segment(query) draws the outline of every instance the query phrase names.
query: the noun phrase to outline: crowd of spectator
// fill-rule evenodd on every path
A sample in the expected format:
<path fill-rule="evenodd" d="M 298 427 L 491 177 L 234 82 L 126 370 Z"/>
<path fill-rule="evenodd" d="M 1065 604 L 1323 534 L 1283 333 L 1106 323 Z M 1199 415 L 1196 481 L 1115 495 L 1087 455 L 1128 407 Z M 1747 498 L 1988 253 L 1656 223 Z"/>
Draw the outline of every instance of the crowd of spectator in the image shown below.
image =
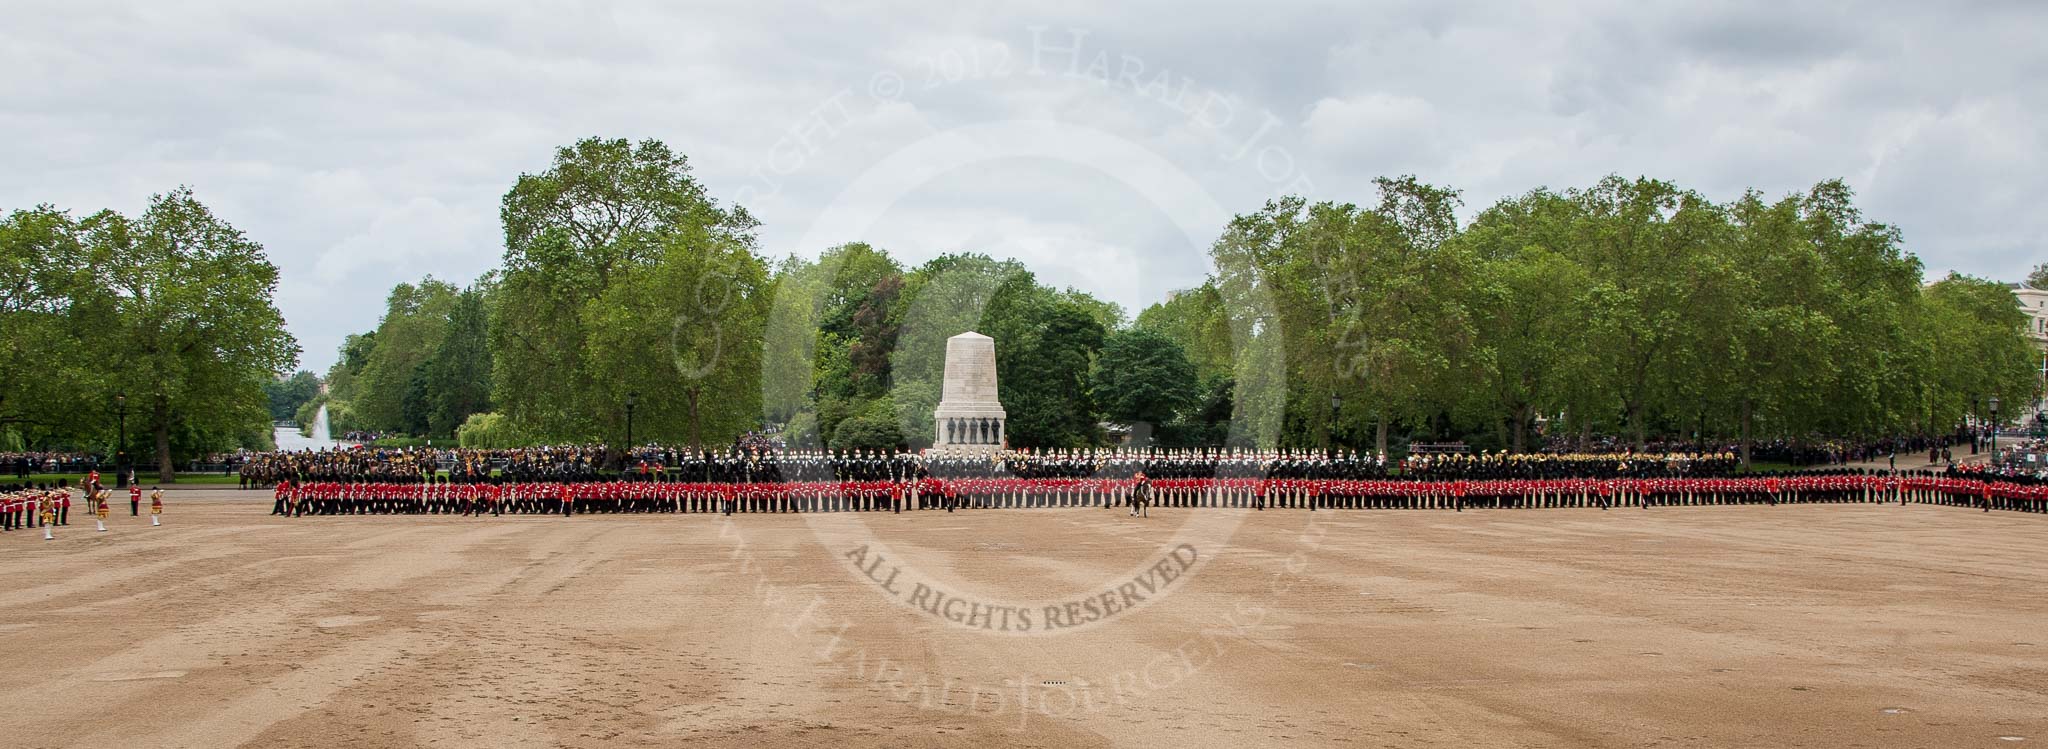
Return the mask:
<path fill-rule="evenodd" d="M 771 427 L 760 431 L 750 431 L 740 435 L 736 441 L 736 446 L 742 451 L 766 452 L 784 449 L 784 442 L 780 435 L 779 427 Z"/>
<path fill-rule="evenodd" d="M 2048 478 L 2048 439 L 2038 438 L 2014 438 L 2009 441 L 2001 437 L 1998 451 L 1986 469 L 1998 474 L 2010 476 L 2032 476 L 2038 478 Z"/>
<path fill-rule="evenodd" d="M 1760 440 L 1750 442 L 1750 456 L 1752 461 L 1801 467 L 1838 466 L 1881 460 L 1892 455 L 1928 454 L 1930 463 L 1948 462 L 1957 447 L 1968 445 L 1974 452 L 1988 436 L 1988 432 L 1979 433 L 1966 430 L 1952 435 L 1930 436 L 1907 436 L 1865 441 L 1830 439 L 1791 440 L 1784 439 Z M 1718 453 L 1741 454 L 1740 442 L 1711 441 L 1649 440 L 1640 447 L 1623 437 L 1605 436 L 1582 439 L 1554 436 L 1545 441 L 1542 452 L 1549 454 L 1587 454 L 1591 455 L 1641 453 L 1673 455 Z"/>
<path fill-rule="evenodd" d="M 25 478 L 33 474 L 60 473 L 84 473 L 96 469 L 100 463 L 99 457 L 88 453 L 76 452 L 29 451 L 0 453 L 0 470 L 19 478 Z"/>

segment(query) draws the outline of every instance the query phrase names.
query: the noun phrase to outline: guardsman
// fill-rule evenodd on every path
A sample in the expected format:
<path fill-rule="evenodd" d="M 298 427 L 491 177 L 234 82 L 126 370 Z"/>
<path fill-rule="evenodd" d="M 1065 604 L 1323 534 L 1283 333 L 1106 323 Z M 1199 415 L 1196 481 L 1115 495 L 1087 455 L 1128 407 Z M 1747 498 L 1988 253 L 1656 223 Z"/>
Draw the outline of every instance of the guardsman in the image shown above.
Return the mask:
<path fill-rule="evenodd" d="M 129 486 L 129 496 L 131 507 L 131 517 L 139 516 L 139 507 L 141 496 L 141 492 L 139 484 L 131 483 Z"/>
<path fill-rule="evenodd" d="M 150 503 L 152 514 L 152 526 L 161 526 L 160 519 L 163 509 L 162 492 L 160 488 L 152 487 L 150 498 Z"/>

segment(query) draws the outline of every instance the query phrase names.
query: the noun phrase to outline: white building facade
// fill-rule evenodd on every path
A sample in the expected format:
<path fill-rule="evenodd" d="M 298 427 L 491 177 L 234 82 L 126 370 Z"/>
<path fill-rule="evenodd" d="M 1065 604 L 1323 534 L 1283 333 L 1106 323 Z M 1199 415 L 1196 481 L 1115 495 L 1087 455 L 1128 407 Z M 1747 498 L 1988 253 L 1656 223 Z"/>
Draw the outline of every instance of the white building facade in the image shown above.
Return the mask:
<path fill-rule="evenodd" d="M 2041 363 L 2044 389 L 2048 389 L 2048 290 L 2035 289 L 2022 284 L 2014 287 L 2015 296 L 2019 304 L 2029 315 L 2028 333 L 2041 352 L 2042 359 Z M 2033 412 L 2040 415 L 2048 406 L 2048 390 L 2037 394 Z"/>

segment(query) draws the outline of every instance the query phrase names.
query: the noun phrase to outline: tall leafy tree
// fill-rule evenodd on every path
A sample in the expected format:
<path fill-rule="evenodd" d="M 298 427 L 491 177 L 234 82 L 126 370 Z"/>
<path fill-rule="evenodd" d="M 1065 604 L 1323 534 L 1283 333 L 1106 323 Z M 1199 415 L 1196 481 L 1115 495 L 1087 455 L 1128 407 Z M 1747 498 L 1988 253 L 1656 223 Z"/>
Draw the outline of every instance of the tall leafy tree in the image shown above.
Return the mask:
<path fill-rule="evenodd" d="M 754 220 L 742 209 L 720 207 L 691 175 L 687 160 L 658 141 L 632 142 L 591 138 L 557 150 L 552 166 L 541 173 L 521 175 L 501 203 L 506 249 L 502 279 L 494 295 L 489 329 L 494 359 L 494 401 L 520 431 L 563 439 L 598 438 L 611 432 L 622 402 L 620 364 L 593 359 L 591 337 L 605 332 L 588 327 L 609 314 L 603 305 L 621 302 L 618 288 L 684 246 L 722 253 L 733 247 L 752 253 Z M 686 313 L 700 315 L 695 324 L 709 327 L 702 310 L 722 303 L 722 285 L 703 289 L 663 289 L 666 298 L 689 294 L 688 309 L 672 309 L 667 318 Z M 658 352 L 667 337 L 638 340 L 638 345 Z M 592 367 L 600 363 L 615 371 L 599 372 Z"/>
<path fill-rule="evenodd" d="M 1000 398 L 1007 414 L 1006 435 L 1012 445 L 1030 447 L 1081 447 L 1097 442 L 1096 412 L 1087 394 L 1087 378 L 1095 355 L 1101 348 L 1106 332 L 1088 309 L 1035 282 L 1026 274 L 1009 278 L 999 288 L 984 311 L 978 330 L 995 339 Z"/>
<path fill-rule="evenodd" d="M 1866 220 L 1853 201 L 1853 191 L 1838 179 L 1817 184 L 1800 198 L 1801 227 L 1831 283 L 1814 291 L 1819 304 L 1823 304 L 1843 344 L 1832 348 L 1833 375 L 1820 393 L 1819 402 L 1829 404 L 1819 426 L 1827 434 L 1866 437 L 1889 433 L 1898 426 L 1896 409 L 1889 407 L 1909 397 L 1887 370 L 1889 352 L 1906 347 L 1902 332 L 1915 300 L 1919 297 L 1923 271 L 1920 261 L 1903 250 L 1901 233 L 1895 226 Z"/>
<path fill-rule="evenodd" d="M 318 405 L 308 415 L 317 415 L 317 409 L 324 406 L 329 409 L 330 428 L 336 431 L 367 429 L 367 425 L 361 424 L 347 405 L 356 397 L 362 372 L 367 366 L 376 344 L 375 329 L 359 334 L 352 334 L 345 337 L 336 361 L 329 369 L 325 379 L 326 393 L 315 401 Z M 311 421 L 301 418 L 302 431 L 310 429 Z"/>
<path fill-rule="evenodd" d="M 321 386 L 318 376 L 309 371 L 300 370 L 288 377 L 276 379 L 264 384 L 271 420 L 276 421 L 287 421 L 293 419 L 302 406 L 318 397 Z"/>
<path fill-rule="evenodd" d="M 1091 393 L 1095 403 L 1109 419 L 1134 425 L 1141 432 L 1173 420 L 1183 411 L 1191 407 L 1198 396 L 1196 371 L 1179 345 L 1163 334 L 1142 328 L 1112 333 L 1104 341 L 1094 374 Z"/>
<path fill-rule="evenodd" d="M 891 317 L 897 320 L 897 340 L 891 363 L 892 378 L 896 383 L 919 382 L 938 387 L 942 379 L 947 339 L 980 326 L 998 291 L 1013 280 L 1036 285 L 1026 268 L 1014 260 L 999 261 L 982 254 L 963 253 L 937 256 L 908 273 Z"/>
<path fill-rule="evenodd" d="M 1503 445 L 1517 453 L 1528 449 L 1533 427 L 1539 416 L 1555 413 L 1568 400 L 1567 387 L 1584 370 L 1583 297 L 1591 282 L 1586 269 L 1563 253 L 1569 228 L 1576 217 L 1576 203 L 1544 189 L 1505 199 L 1481 213 L 1459 239 L 1476 266 L 1465 302 L 1473 319 L 1475 342 L 1466 373 L 1475 379 L 1467 391 L 1481 423 L 1496 429 Z"/>
<path fill-rule="evenodd" d="M 1134 323 L 1136 328 L 1149 330 L 1162 334 L 1179 346 L 1195 368 L 1197 378 L 1205 382 L 1229 377 L 1233 366 L 1233 332 L 1221 296 L 1213 283 L 1206 283 L 1199 287 L 1171 295 L 1167 300 L 1148 307 L 1139 314 Z"/>
<path fill-rule="evenodd" d="M 95 285 L 95 277 L 105 263 L 104 254 L 91 251 L 81 239 L 81 226 L 66 213 L 50 205 L 12 213 L 0 222 L 0 430 L 10 429 L 23 434 L 76 434 L 78 415 L 104 412 L 112 395 L 92 366 L 89 348 L 111 321 L 111 298 Z"/>
<path fill-rule="evenodd" d="M 104 259 L 105 280 L 115 298 L 116 315 L 109 343 L 124 356 L 115 381 L 126 391 L 131 407 L 139 406 L 141 426 L 153 438 L 159 481 L 175 480 L 172 446 L 174 433 L 207 445 L 233 442 L 253 429 L 266 434 L 267 410 L 262 385 L 295 364 L 299 350 L 272 301 L 279 275 L 258 244 L 215 215 L 185 187 L 152 198 L 144 213 L 132 219 L 107 210 L 85 221 L 92 252 Z"/>
<path fill-rule="evenodd" d="M 442 347 L 460 291 L 451 283 L 428 277 L 417 284 L 402 283 L 394 287 L 387 300 L 386 311 L 376 331 L 376 346 L 371 350 L 348 403 L 355 420 L 371 429 L 419 434 L 428 433 L 431 401 L 408 399 L 419 389 L 417 397 L 425 400 L 424 382 L 416 389 L 414 380 L 425 378 L 437 351 Z"/>
<path fill-rule="evenodd" d="M 1732 401 L 1744 462 L 1761 417 L 1777 434 L 1804 434 L 1818 426 L 1827 409 L 1818 396 L 1833 379 L 1841 332 L 1825 304 L 1828 297 L 1841 293 L 1802 226 L 1801 202 L 1792 197 L 1767 205 L 1752 191 L 1734 203 L 1730 208 L 1731 235 L 1721 256 L 1704 258 L 1694 267 L 1713 270 L 1727 285 L 1700 282 L 1697 290 L 1717 297 L 1695 303 L 1691 309 L 1715 314 L 1694 322 L 1700 366 L 1686 368 L 1703 380 L 1725 372 L 1733 377 L 1724 384 L 1724 402 Z"/>
<path fill-rule="evenodd" d="M 488 412 L 491 407 L 492 362 L 488 344 L 487 284 L 477 284 L 459 293 L 454 299 L 441 340 L 425 367 L 425 374 L 427 432 L 453 436 L 472 414 Z"/>
<path fill-rule="evenodd" d="M 762 360 L 762 404 L 765 416 L 769 421 L 790 422 L 800 414 L 813 412 L 818 379 L 815 356 L 819 342 L 818 317 L 824 294 L 823 288 L 826 271 L 817 263 L 791 255 L 778 264 L 771 281 L 772 300 L 764 326 Z"/>
<path fill-rule="evenodd" d="M 1320 205 L 1311 212 L 1311 264 L 1323 268 L 1321 295 L 1332 312 L 1329 330 L 1330 378 L 1327 392 L 1342 397 L 1347 411 L 1361 415 L 1373 427 L 1375 449 L 1386 451 L 1388 429 L 1394 421 L 1422 422 L 1444 410 L 1458 367 L 1469 357 L 1472 335 L 1469 311 L 1459 303 L 1472 271 L 1460 247 L 1450 242 L 1457 232 L 1458 192 L 1406 177 L 1376 180 L 1380 198 L 1370 211 L 1358 212 L 1347 206 Z M 1323 398 L 1308 398 L 1304 422 L 1322 422 Z M 1337 426 L 1324 425 L 1324 442 Z"/>
<path fill-rule="evenodd" d="M 1254 333 L 1240 358 L 1237 385 L 1256 385 L 1254 393 L 1270 392 L 1264 381 L 1276 374 L 1272 363 L 1246 369 L 1241 362 L 1279 359 L 1286 382 L 1270 396 L 1239 397 L 1239 421 L 1275 430 L 1257 441 L 1302 444 L 1328 443 L 1339 419 L 1361 420 L 1374 427 L 1376 445 L 1385 449 L 1390 427 L 1397 422 L 1424 423 L 1441 409 L 1441 395 L 1470 343 L 1470 322 L 1458 300 L 1469 269 L 1450 240 L 1456 233 L 1457 192 L 1405 178 L 1379 180 L 1379 202 L 1370 208 L 1286 198 L 1268 203 L 1262 211 L 1236 218 L 1211 249 L 1219 271 L 1216 285 L 1227 307 L 1254 318 L 1245 322 Z M 1343 397 L 1344 414 L 1331 414 L 1331 396 Z"/>
<path fill-rule="evenodd" d="M 638 394 L 634 437 L 685 443 L 695 447 L 726 442 L 758 423 L 761 411 L 762 334 L 771 304 L 767 265 L 742 242 L 701 230 L 689 235 L 671 235 L 653 264 L 624 277 L 584 311 L 583 327 L 590 332 L 580 363 L 594 388 L 585 399 L 596 404 L 590 414 L 599 427 L 591 437 L 617 441 L 624 435 L 624 404 L 628 396 Z"/>
<path fill-rule="evenodd" d="M 2039 383 L 2040 351 L 2024 336 L 2029 320 L 2009 287 L 2001 283 L 1953 274 L 1926 288 L 1918 311 L 1929 323 L 1919 331 L 1932 342 L 1928 374 L 1944 387 L 1932 389 L 1929 418 L 1934 432 L 1960 424 L 1965 417 L 1988 418 L 1988 401 L 1995 397 L 2008 405 L 2000 416 L 2013 417 L 2019 404 L 2033 402 Z"/>
<path fill-rule="evenodd" d="M 1723 226 L 1717 208 L 1703 198 L 1661 180 L 1608 178 L 1589 189 L 1572 193 L 1581 209 L 1570 244 L 1574 257 L 1594 275 L 1587 300 L 1588 326 L 1600 366 L 1586 373 L 1599 388 L 1590 399 L 1574 403 L 1570 411 L 1575 420 L 1627 433 L 1637 445 L 1643 444 L 1660 405 L 1664 378 L 1675 373 L 1673 352 L 1683 336 L 1690 289 L 1682 269 L 1699 255 L 1705 236 Z M 1619 413 L 1607 411 L 1610 402 Z"/>

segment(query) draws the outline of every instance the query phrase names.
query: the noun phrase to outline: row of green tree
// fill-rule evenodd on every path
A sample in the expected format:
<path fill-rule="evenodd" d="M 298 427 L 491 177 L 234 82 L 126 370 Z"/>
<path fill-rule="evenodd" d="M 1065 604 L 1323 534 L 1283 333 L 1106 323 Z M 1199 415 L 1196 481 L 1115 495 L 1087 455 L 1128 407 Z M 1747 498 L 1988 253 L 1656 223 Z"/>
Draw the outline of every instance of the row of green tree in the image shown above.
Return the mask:
<path fill-rule="evenodd" d="M 80 219 L 53 205 L 14 211 L 0 222 L 0 449 L 87 451 L 158 469 L 159 480 L 170 481 L 180 459 L 239 448 L 267 448 L 273 443 L 267 386 L 296 363 L 299 350 L 272 301 L 279 275 L 258 244 L 212 213 L 186 188 L 153 197 L 138 217 L 103 210 Z"/>
<path fill-rule="evenodd" d="M 1386 448 L 1390 435 L 1465 436 L 1512 448 L 1526 447 L 1540 421 L 1552 435 L 1619 435 L 1639 444 L 1651 439 L 1860 438 L 1949 433 L 1993 398 L 2030 404 L 2038 391 L 2037 352 L 2025 337 L 2026 316 L 2005 284 L 1953 275 L 1924 286 L 1919 259 L 1904 251 L 1896 228 L 1864 219 L 1839 180 L 1774 200 L 1753 191 L 1723 204 L 1663 181 L 1610 177 L 1587 189 L 1534 191 L 1498 202 L 1460 226 L 1457 192 L 1411 179 L 1380 179 L 1378 199 L 1364 206 L 1283 198 L 1233 221 L 1212 249 L 1219 270 L 1208 287 L 1164 309 L 1187 348 L 1220 351 L 1227 341 L 1245 341 L 1226 362 L 1239 380 L 1280 376 L 1286 384 L 1265 398 L 1239 399 L 1235 420 L 1263 439 L 1306 444 L 1332 440 Z"/>
<path fill-rule="evenodd" d="M 1367 206 L 1286 198 L 1234 219 L 1212 246 L 1213 277 L 1129 318 L 1115 304 L 1044 284 L 1018 263 L 963 251 L 909 266 L 861 242 L 771 263 L 758 249 L 751 216 L 710 199 L 683 157 L 658 142 L 589 139 L 559 150 L 546 170 L 520 176 L 502 201 L 505 263 L 465 289 L 434 279 L 396 287 L 377 329 L 349 338 L 327 380 L 335 428 L 431 435 L 490 445 L 626 439 L 685 443 L 716 446 L 768 424 L 794 444 L 854 447 L 930 444 L 947 337 L 972 329 L 993 337 L 1012 445 L 1075 448 L 1112 440 L 1105 424 L 1163 444 L 1391 447 L 1413 440 L 1461 439 L 1484 446 L 1527 450 L 1540 435 L 1619 435 L 1634 441 L 1861 438 L 1949 432 L 1994 396 L 2027 403 L 2038 388 L 2024 317 L 2004 284 L 1954 276 L 1929 285 L 1893 227 L 1865 220 L 1839 181 L 1774 200 L 1753 192 L 1724 204 L 1658 180 L 1610 178 L 1584 190 L 1537 191 L 1501 201 L 1461 224 L 1457 192 L 1410 178 L 1385 179 Z"/>
<path fill-rule="evenodd" d="M 451 437 L 469 416 L 490 410 L 493 366 L 487 348 L 488 313 L 484 302 L 492 293 L 492 276 L 464 288 L 430 277 L 416 284 L 399 284 L 389 295 L 384 316 L 375 330 L 347 337 L 325 379 L 326 393 L 299 406 L 295 417 L 303 430 L 310 430 L 321 407 L 327 407 L 330 429 L 336 433 L 353 431 Z"/>
<path fill-rule="evenodd" d="M 1127 330 L 1123 310 L 1074 289 L 1051 289 L 1018 263 L 966 252 L 907 267 L 882 250 L 858 243 L 832 248 L 813 261 L 794 256 L 772 264 L 757 251 L 753 220 L 742 209 L 719 206 L 690 174 L 687 161 L 660 143 L 590 139 L 559 150 L 550 169 L 520 177 L 502 201 L 505 263 L 464 289 L 432 278 L 395 287 L 376 329 L 348 337 L 326 378 L 328 393 L 305 410 L 326 406 L 334 429 L 452 438 L 479 445 L 624 440 L 631 411 L 634 439 L 717 446 L 770 423 L 787 429 L 784 439 L 802 444 L 860 447 L 930 444 L 947 337 L 975 329 L 999 339 L 998 369 L 1017 444 L 1079 446 L 1103 443 L 1102 415 L 1122 413 L 1114 395 L 1097 402 L 1099 360 L 1116 353 L 1120 335 L 1178 352 L 1164 337 Z"/>

